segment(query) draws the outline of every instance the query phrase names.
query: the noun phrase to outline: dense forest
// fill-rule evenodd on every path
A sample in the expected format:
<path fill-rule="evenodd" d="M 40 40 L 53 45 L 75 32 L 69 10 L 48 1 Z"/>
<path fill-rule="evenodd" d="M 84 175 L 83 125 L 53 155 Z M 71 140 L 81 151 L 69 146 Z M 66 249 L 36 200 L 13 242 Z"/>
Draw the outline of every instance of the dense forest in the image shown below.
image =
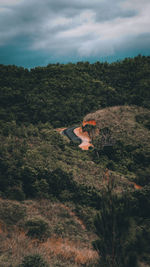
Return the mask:
<path fill-rule="evenodd" d="M 46 67 L 39 67 L 30 70 L 14 66 L 8 66 L 0 65 L 1 106 L 0 115 L 1 113 L 1 118 L 4 122 L 14 120 L 18 123 L 31 123 L 35 124 L 39 122 L 50 122 L 54 127 L 58 127 L 72 124 L 81 121 L 86 114 L 104 107 L 118 105 L 137 105 L 149 108 L 150 106 L 150 94 L 149 90 L 150 82 L 150 57 L 139 56 L 132 59 L 126 59 L 120 62 L 110 64 L 97 62 L 93 64 L 86 62 L 79 62 L 76 64 L 50 64 Z"/>
<path fill-rule="evenodd" d="M 11 267 L 29 267 L 64 266 L 75 267 L 79 266 L 124 267 L 150 267 L 150 252 L 149 248 L 150 238 L 150 214 L 149 210 L 150 200 L 150 133 L 150 57 L 140 56 L 129 58 L 111 64 L 98 62 L 92 64 L 85 62 L 62 64 L 50 64 L 45 67 L 38 67 L 29 70 L 22 67 L 0 65 L 0 92 L 1 96 L 0 115 L 0 134 L 1 138 L 0 155 L 0 266 Z M 99 134 L 91 136 L 94 148 L 88 151 L 83 151 L 75 144 L 71 142 L 64 136 L 57 132 L 57 128 L 82 125 L 82 120 L 95 119 Z M 83 129 L 94 134 L 94 128 L 87 127 Z M 110 142 L 110 146 L 105 146 L 103 139 Z M 138 185 L 140 189 L 135 189 L 134 184 Z"/>

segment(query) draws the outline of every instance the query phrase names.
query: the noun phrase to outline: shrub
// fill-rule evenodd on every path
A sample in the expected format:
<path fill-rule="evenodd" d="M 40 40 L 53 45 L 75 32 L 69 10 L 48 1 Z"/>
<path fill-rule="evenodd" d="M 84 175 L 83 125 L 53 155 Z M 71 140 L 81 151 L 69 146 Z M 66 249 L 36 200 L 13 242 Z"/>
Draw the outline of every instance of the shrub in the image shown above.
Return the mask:
<path fill-rule="evenodd" d="M 42 256 L 38 254 L 35 254 L 31 255 L 25 256 L 23 260 L 21 265 L 18 267 L 49 267 L 48 263 L 44 260 Z"/>
<path fill-rule="evenodd" d="M 0 204 L 0 219 L 4 221 L 8 226 L 11 226 L 16 224 L 25 217 L 26 213 L 26 208 L 17 203 L 14 203 L 10 201 L 1 201 Z"/>
<path fill-rule="evenodd" d="M 52 172 L 50 178 L 49 176 L 48 184 L 49 182 L 50 193 L 57 197 L 59 196 L 62 191 L 66 190 L 73 191 L 74 189 L 75 183 L 74 185 L 73 177 L 72 173 L 68 173 L 64 171 L 60 168 L 58 168 Z"/>
<path fill-rule="evenodd" d="M 35 196 L 39 198 L 47 198 L 48 196 L 49 186 L 46 180 L 47 179 L 42 179 L 40 180 L 36 180 L 34 184 L 33 185 L 34 190 L 35 192 Z"/>
<path fill-rule="evenodd" d="M 8 188 L 8 189 L 6 193 L 6 194 L 9 199 L 21 201 L 25 199 L 25 195 L 21 187 L 17 186 L 13 186 L 15 187 L 10 188 L 12 187 Z"/>
<path fill-rule="evenodd" d="M 99 266 L 105 267 L 109 266 L 118 267 L 127 267 L 131 266 L 134 267 L 138 267 L 137 258 L 136 242 L 137 240 L 136 226 L 135 222 L 132 216 L 132 212 L 129 201 L 130 197 L 129 193 L 125 192 L 124 194 L 120 195 L 115 192 L 115 188 L 116 186 L 114 178 L 110 177 L 107 185 L 102 192 L 103 202 L 100 210 L 96 217 L 94 222 L 97 236 L 100 238 L 93 242 L 93 246 L 98 252 L 100 256 L 100 261 Z"/>
<path fill-rule="evenodd" d="M 150 129 L 150 114 L 149 114 L 145 112 L 146 113 L 143 113 L 138 115 L 137 114 L 135 118 L 137 122 L 141 124 L 145 127 L 149 129 Z"/>
<path fill-rule="evenodd" d="M 136 171 L 136 175 L 135 182 L 140 185 L 142 186 L 149 185 L 150 183 L 150 168 L 142 168 L 144 169 L 140 169 Z"/>
<path fill-rule="evenodd" d="M 49 226 L 47 222 L 41 218 L 37 218 L 39 217 L 35 218 L 34 218 L 27 221 L 25 225 L 27 229 L 27 235 L 32 238 L 36 238 L 40 240 L 45 240 L 50 234 Z"/>

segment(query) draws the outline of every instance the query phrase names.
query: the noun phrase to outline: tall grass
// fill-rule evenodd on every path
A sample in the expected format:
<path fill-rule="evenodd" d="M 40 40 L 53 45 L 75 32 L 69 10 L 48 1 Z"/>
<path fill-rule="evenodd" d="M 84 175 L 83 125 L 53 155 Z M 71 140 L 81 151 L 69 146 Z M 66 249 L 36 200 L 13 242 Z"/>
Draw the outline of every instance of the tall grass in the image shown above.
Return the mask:
<path fill-rule="evenodd" d="M 3 233 L 3 237 L 1 240 L 1 244 L 0 246 L 1 252 L 4 256 L 0 258 L 0 266 L 7 267 L 13 263 L 13 267 L 14 266 L 20 263 L 25 256 L 32 254 L 39 254 L 49 263 L 51 263 L 57 259 L 61 260 L 62 263 L 66 262 L 66 265 L 68 264 L 67 262 L 71 262 L 79 266 L 84 264 L 86 266 L 89 264 L 95 264 L 98 258 L 98 253 L 89 247 L 83 247 L 83 243 L 79 242 L 73 242 L 67 239 L 63 238 L 58 238 L 54 236 L 48 239 L 44 242 L 40 242 L 36 239 L 32 240 L 26 236 L 25 232 L 14 232 L 10 237 L 5 233 Z"/>

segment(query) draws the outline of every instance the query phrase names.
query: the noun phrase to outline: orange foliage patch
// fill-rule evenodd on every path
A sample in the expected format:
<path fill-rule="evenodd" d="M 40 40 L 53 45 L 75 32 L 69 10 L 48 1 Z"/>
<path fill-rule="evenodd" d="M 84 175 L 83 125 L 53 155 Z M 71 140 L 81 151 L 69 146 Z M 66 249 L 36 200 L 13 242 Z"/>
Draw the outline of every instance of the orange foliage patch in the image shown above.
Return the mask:
<path fill-rule="evenodd" d="M 83 127 L 88 124 L 91 125 L 96 126 L 96 121 L 94 120 L 91 120 L 87 121 L 83 121 L 83 125 L 82 123 Z"/>
<path fill-rule="evenodd" d="M 134 188 L 140 190 L 138 189 L 142 189 L 142 186 L 138 185 L 137 184 L 133 182 L 132 184 L 134 185 Z"/>

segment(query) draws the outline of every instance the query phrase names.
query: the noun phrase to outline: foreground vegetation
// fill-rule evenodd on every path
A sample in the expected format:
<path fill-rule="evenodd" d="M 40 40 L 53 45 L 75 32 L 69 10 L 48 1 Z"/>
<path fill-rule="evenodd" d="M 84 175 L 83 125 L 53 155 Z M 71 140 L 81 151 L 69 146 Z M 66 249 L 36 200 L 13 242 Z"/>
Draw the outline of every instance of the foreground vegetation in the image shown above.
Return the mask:
<path fill-rule="evenodd" d="M 149 212 L 150 198 L 150 180 L 149 176 L 150 148 L 150 135 L 149 86 L 150 82 L 149 73 L 150 57 L 139 56 L 133 59 L 125 59 L 124 61 L 110 64 L 98 62 L 94 64 L 82 63 L 62 65 L 58 64 L 29 70 L 12 66 L 0 65 L 0 84 L 2 105 L 0 110 L 1 118 L 0 136 L 1 140 L 0 151 L 1 155 L 0 168 L 1 172 L 0 179 L 0 266 L 7 267 L 13 267 L 82 266 L 145 267 L 150 266 L 149 250 L 150 234 L 150 216 Z M 83 120 L 96 120 L 96 126 L 92 127 L 87 126 L 82 130 L 88 130 L 95 148 L 88 151 L 82 151 L 64 136 L 60 135 L 55 128 L 73 125 L 80 125 Z M 139 185 L 139 190 L 135 190 L 135 183 Z"/>

